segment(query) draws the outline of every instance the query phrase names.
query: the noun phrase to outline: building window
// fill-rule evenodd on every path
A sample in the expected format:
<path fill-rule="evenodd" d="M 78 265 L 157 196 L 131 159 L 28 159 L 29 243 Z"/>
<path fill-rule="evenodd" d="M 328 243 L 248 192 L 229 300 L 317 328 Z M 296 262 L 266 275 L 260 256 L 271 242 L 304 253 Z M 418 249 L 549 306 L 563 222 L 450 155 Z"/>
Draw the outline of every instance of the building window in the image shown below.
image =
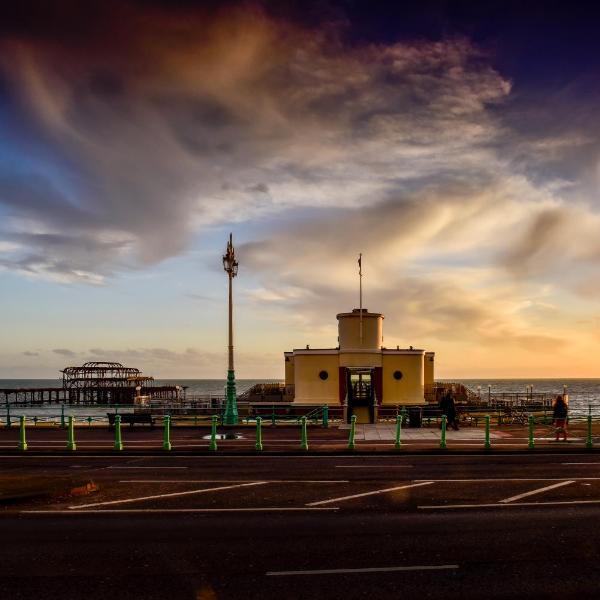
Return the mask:
<path fill-rule="evenodd" d="M 402 379 L 403 375 L 401 371 L 397 370 L 393 372 L 393 375 L 394 379 L 398 380 Z"/>
<path fill-rule="evenodd" d="M 321 372 L 320 370 L 319 376 L 321 380 L 327 380 L 329 376 L 327 371 L 323 370 Z"/>

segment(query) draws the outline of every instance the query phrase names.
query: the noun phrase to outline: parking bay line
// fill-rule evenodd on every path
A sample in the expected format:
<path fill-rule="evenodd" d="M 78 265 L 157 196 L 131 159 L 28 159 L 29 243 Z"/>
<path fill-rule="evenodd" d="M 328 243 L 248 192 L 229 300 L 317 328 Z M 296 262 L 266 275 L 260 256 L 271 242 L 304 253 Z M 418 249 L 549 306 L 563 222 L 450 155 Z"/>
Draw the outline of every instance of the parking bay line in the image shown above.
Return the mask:
<path fill-rule="evenodd" d="M 60 509 L 56 510 L 49 509 L 35 510 L 27 510 L 19 511 L 19 514 L 39 514 L 50 515 L 62 514 L 75 515 L 98 514 L 138 514 L 153 513 L 157 514 L 166 513 L 228 513 L 269 512 L 296 512 L 319 511 L 338 511 L 339 507 L 317 507 L 313 508 L 307 507 L 255 507 L 253 508 L 186 508 L 164 509 L 97 509 L 75 510 L 64 510 Z"/>
<path fill-rule="evenodd" d="M 574 480 L 569 480 L 560 482 L 547 486 L 519 494 L 499 501 L 499 503 L 504 504 L 519 500 L 523 498 L 538 494 L 574 483 Z"/>
<path fill-rule="evenodd" d="M 309 507 L 316 506 L 349 500 L 368 496 L 386 493 L 410 488 L 423 486 L 433 484 L 433 481 L 428 481 L 426 482 L 416 483 L 393 487 L 394 488 L 388 488 L 341 497 L 334 498 L 310 503 L 305 504 Z"/>
<path fill-rule="evenodd" d="M 386 567 L 356 568 L 325 569 L 319 570 L 285 571 L 271 571 L 266 573 L 266 576 L 284 576 L 307 575 L 342 574 L 361 573 L 397 572 L 412 571 L 454 570 L 460 566 L 452 563 L 447 565 L 422 565 L 408 566 Z"/>
<path fill-rule="evenodd" d="M 567 505 L 583 505 L 587 504 L 591 505 L 596 504 L 600 504 L 600 500 L 573 500 L 571 501 L 558 501 L 536 502 L 517 502 L 506 504 L 495 503 L 479 504 L 436 505 L 428 505 L 418 506 L 417 508 L 421 510 L 436 510 L 457 509 L 480 508 L 503 508 L 526 507 L 541 507 Z"/>
<path fill-rule="evenodd" d="M 159 479 L 127 479 L 125 480 L 119 480 L 119 483 L 236 483 L 247 482 L 250 480 L 242 480 L 238 479 L 232 480 L 201 480 L 181 479 L 177 480 Z M 309 484 L 318 483 L 350 483 L 350 480 L 339 480 L 263 480 L 264 483 L 311 483 Z"/>
<path fill-rule="evenodd" d="M 90 507 L 112 505 L 136 502 L 149 500 L 198 494 L 252 486 L 263 485 L 268 482 L 262 481 L 256 481 L 258 482 L 253 482 L 220 487 L 169 493 L 133 498 L 101 502 L 79 505 L 70 506 L 69 510 L 81 509 Z"/>
<path fill-rule="evenodd" d="M 431 481 L 437 483 L 463 483 L 496 482 L 521 482 L 532 481 L 530 482 L 539 481 L 565 481 L 564 477 L 545 477 L 541 478 L 482 478 L 460 479 L 416 479 L 413 481 L 418 482 Z M 576 481 L 595 481 L 600 480 L 600 477 L 573 477 L 569 480 Z"/>

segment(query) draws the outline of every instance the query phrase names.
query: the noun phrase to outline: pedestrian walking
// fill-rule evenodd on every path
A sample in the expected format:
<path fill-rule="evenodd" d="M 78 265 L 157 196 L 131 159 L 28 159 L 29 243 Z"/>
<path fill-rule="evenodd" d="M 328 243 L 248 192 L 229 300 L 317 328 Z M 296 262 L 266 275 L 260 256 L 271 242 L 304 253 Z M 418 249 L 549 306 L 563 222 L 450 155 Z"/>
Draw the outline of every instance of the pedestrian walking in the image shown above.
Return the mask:
<path fill-rule="evenodd" d="M 556 441 L 559 441 L 560 434 L 562 434 L 564 441 L 567 441 L 567 429 L 568 407 L 567 401 L 565 399 L 562 395 L 558 395 L 553 404 L 553 422 L 555 427 Z"/>
<path fill-rule="evenodd" d="M 453 393 L 449 390 L 447 390 L 442 397 L 439 404 L 442 414 L 446 416 L 447 426 L 451 427 L 455 430 L 459 429 L 457 418 L 457 413 Z"/>

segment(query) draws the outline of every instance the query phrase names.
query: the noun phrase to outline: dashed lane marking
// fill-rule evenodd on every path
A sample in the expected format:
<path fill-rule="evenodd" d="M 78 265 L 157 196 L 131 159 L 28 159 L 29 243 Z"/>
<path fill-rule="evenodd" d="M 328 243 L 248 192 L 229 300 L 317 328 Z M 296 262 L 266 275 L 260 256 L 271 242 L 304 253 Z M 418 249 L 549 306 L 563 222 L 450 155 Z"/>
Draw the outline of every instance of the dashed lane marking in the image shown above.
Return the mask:
<path fill-rule="evenodd" d="M 380 468 L 385 469 L 408 468 L 412 468 L 414 465 L 335 465 L 335 468 L 362 468 L 371 469 Z"/>
<path fill-rule="evenodd" d="M 574 483 L 574 480 L 567 480 L 569 481 L 564 481 L 540 488 L 516 495 L 499 501 L 499 503 L 510 503 L 530 496 L 539 494 L 550 490 L 555 489 Z"/>
<path fill-rule="evenodd" d="M 112 465 L 104 468 L 108 469 L 117 469 L 121 470 L 126 469 L 138 470 L 143 469 L 150 469 L 154 470 L 159 469 L 188 469 L 188 466 L 122 466 Z"/>
<path fill-rule="evenodd" d="M 459 568 L 459 565 L 449 564 L 447 565 L 422 565 L 406 566 L 384 567 L 351 568 L 331 569 L 312 570 L 292 571 L 271 571 L 266 573 L 266 576 L 279 576 L 312 575 L 342 574 L 361 573 L 395 572 L 412 571 L 454 570 Z"/>
<path fill-rule="evenodd" d="M 416 483 L 393 487 L 394 488 L 388 488 L 347 496 L 334 498 L 310 503 L 307 503 L 306 506 L 315 506 L 327 504 L 349 500 L 374 495 L 392 492 L 394 491 L 433 484 L 433 481 L 428 481 L 426 482 Z"/>
<path fill-rule="evenodd" d="M 98 506 L 114 505 L 128 503 L 158 499 L 191 495 L 227 490 L 237 488 L 263 485 L 268 482 L 263 481 L 254 482 L 211 488 L 205 488 L 198 490 L 191 490 L 187 491 L 153 495 L 148 496 L 101 502 L 79 505 L 70 506 L 69 509 L 72 510 Z"/>

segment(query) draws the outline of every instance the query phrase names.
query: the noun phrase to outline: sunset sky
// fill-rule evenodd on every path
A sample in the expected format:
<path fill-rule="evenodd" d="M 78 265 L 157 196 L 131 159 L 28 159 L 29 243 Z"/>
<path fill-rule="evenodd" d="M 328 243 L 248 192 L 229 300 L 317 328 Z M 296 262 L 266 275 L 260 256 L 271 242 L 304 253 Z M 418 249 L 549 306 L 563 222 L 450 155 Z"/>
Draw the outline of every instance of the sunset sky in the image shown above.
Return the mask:
<path fill-rule="evenodd" d="M 421 1 L 415 4 L 349 1 L 332 2 L 18 2 L 0 12 L 0 378 L 56 377 L 59 368 L 89 360 L 118 360 L 159 377 L 217 378 L 226 376 L 227 280 L 220 261 L 231 231 L 241 264 L 236 281 L 236 375 L 241 378 L 283 378 L 283 351 L 296 347 L 336 347 L 336 313 L 358 306 L 357 254 L 363 253 L 364 307 L 384 314 L 384 345 L 412 346 L 437 352 L 437 377 L 599 377 L 600 311 L 600 35 L 586 3 Z"/>

